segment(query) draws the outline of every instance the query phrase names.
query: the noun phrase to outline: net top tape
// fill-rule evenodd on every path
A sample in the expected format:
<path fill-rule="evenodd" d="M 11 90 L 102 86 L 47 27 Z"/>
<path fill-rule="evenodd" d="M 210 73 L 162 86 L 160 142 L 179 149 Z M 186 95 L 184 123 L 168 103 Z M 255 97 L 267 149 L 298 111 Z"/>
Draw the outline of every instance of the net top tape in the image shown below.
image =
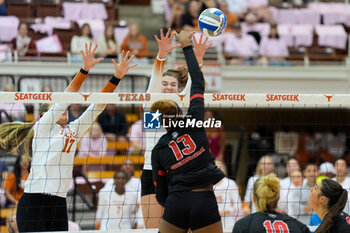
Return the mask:
<path fill-rule="evenodd" d="M 204 95 L 206 106 L 210 107 L 239 108 L 243 107 L 246 108 L 348 108 L 350 104 L 350 94 L 294 94 L 290 93 L 286 94 L 272 93 L 263 94 L 227 93 L 208 93 Z M 184 95 L 179 94 L 149 93 L 80 93 L 54 92 L 50 93 L 40 92 L 0 92 L 0 103 L 75 103 L 88 104 L 92 103 L 117 104 L 144 104 L 146 107 L 159 100 L 166 99 L 172 100 L 183 106 L 188 106 L 190 94 Z"/>

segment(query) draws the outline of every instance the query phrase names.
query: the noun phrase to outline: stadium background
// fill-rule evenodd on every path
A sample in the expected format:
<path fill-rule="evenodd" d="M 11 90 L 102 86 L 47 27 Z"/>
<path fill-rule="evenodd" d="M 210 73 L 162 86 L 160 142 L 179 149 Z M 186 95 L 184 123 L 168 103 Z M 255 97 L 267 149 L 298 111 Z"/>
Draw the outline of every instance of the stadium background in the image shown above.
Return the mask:
<path fill-rule="evenodd" d="M 65 4 L 73 2 L 83 4 L 100 3 L 105 10 L 101 15 L 96 14 L 92 19 L 84 20 L 93 24 L 93 31 L 101 31 L 101 25 L 113 24 L 116 37 L 120 45 L 128 32 L 128 25 L 135 23 L 139 24 L 141 33 L 146 36 L 148 44 L 148 52 L 146 56 L 149 60 L 149 65 L 139 65 L 123 80 L 118 88 L 118 92 L 134 93 L 144 93 L 147 87 L 157 49 L 157 45 L 153 35 L 159 33 L 159 28 L 165 28 L 168 16 L 166 1 L 160 0 L 122 0 L 118 1 L 108 0 L 70 1 L 54 0 L 50 1 L 30 0 L 7 0 L 5 4 L 10 18 L 0 17 L 0 36 L 1 40 L 0 55 L 0 90 L 3 91 L 8 84 L 12 84 L 16 91 L 40 91 L 45 86 L 51 86 L 53 91 L 62 92 L 81 64 L 72 62 L 70 50 L 71 38 L 78 33 L 79 26 L 76 19 L 71 20 L 70 28 L 66 29 L 53 28 L 52 35 L 57 35 L 63 48 L 59 53 L 40 52 L 39 56 L 20 56 L 14 51 L 9 51 L 5 45 L 11 41 L 4 40 L 3 33 L 17 29 L 18 21 L 28 22 L 29 28 L 29 36 L 37 41 L 50 35 L 42 30 L 37 25 L 42 24 L 46 16 L 72 18 L 66 15 Z M 326 25 L 342 27 L 346 37 L 346 43 L 342 39 L 340 48 L 332 44 L 320 46 L 319 34 L 314 31 L 306 37 L 313 38 L 310 45 L 289 46 L 289 56 L 285 58 L 291 65 L 286 67 L 270 67 L 266 61 L 255 65 L 234 65 L 230 64 L 236 55 L 226 51 L 224 46 L 215 46 L 208 51 L 204 59 L 204 70 L 209 76 L 208 92 L 219 93 L 246 94 L 250 93 L 261 94 L 325 94 L 329 96 L 349 93 L 350 83 L 350 53 L 349 49 L 350 14 L 344 15 Z M 248 177 L 253 175 L 258 158 L 265 154 L 273 154 L 277 174 L 282 177 L 285 175 L 285 165 L 288 154 L 281 154 L 276 147 L 278 143 L 277 132 L 296 132 L 299 136 L 299 146 L 308 138 L 317 138 L 320 134 L 327 142 L 327 135 L 345 135 L 345 140 L 341 137 L 339 149 L 343 153 L 332 158 L 347 156 L 350 149 L 350 144 L 348 132 L 349 113 L 346 102 L 334 109 L 311 107 L 300 108 L 284 107 L 281 101 L 281 108 L 269 108 L 265 105 L 253 107 L 222 107 L 216 106 L 210 109 L 220 113 L 218 117 L 223 120 L 226 136 L 225 161 L 228 167 L 229 177 L 237 181 L 243 198 Z M 79 224 L 82 229 L 94 229 L 95 210 L 98 190 L 104 185 L 101 179 L 111 178 L 126 157 L 130 145 L 127 141 L 118 143 L 110 142 L 107 147 L 118 150 L 117 156 L 94 160 L 88 163 L 110 164 L 102 171 L 85 175 L 91 179 L 91 183 L 78 184 L 70 193 L 69 206 L 70 219 Z M 113 72 L 113 67 L 111 63 L 106 62 L 93 69 L 81 91 L 85 93 L 96 92 L 103 86 Z M 288 11 L 308 9 L 308 4 L 293 5 L 293 1 L 276 1 L 269 1 L 269 6 L 277 10 L 276 23 L 281 25 L 286 23 L 284 18 L 285 3 L 289 2 Z M 124 113 L 127 120 L 128 128 L 139 119 L 139 105 L 125 104 L 118 105 L 118 109 Z M 167 68 L 185 62 L 179 50 L 168 57 Z M 7 162 L 11 173 L 16 157 L 6 152 L 1 152 L 1 158 Z M 139 176 L 143 160 L 141 155 L 132 155 L 136 170 L 135 176 Z M 27 105 L 27 114 L 23 120 L 32 121 L 38 108 L 33 105 Z M 5 219 L 12 209 L 1 208 L 1 232 L 5 232 Z M 88 161 L 83 158 L 77 158 L 76 165 L 78 170 Z M 320 13 L 318 24 L 324 25 L 328 16 Z M 327 146 L 313 149 L 315 155 L 321 151 L 329 152 Z M 308 23 L 294 21 L 289 24 L 303 25 Z M 344 1 L 325 1 L 345 4 Z M 298 17 L 298 11 L 292 15 Z M 307 150 L 300 147 L 298 151 Z"/>

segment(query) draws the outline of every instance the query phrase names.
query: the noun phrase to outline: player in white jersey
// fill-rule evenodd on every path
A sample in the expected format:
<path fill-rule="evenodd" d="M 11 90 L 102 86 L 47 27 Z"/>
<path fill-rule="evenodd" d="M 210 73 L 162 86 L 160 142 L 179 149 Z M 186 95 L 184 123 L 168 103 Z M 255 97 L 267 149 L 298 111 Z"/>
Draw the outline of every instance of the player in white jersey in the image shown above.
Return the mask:
<path fill-rule="evenodd" d="M 343 159 L 337 159 L 335 162 L 336 175 L 337 176 L 332 179 L 336 181 L 348 192 L 348 198 L 347 203 L 344 209 L 344 212 L 348 214 L 350 214 L 350 177 L 348 176 L 347 175 L 347 165 L 345 160 Z"/>
<path fill-rule="evenodd" d="M 67 108 L 69 104 L 63 103 L 56 103 L 50 109 L 45 103 L 46 109 L 41 109 L 41 118 L 27 129 L 28 138 L 19 137 L 22 128 L 13 129 L 14 125 L 5 126 L 0 132 L 3 132 L 9 128 L 17 133 L 10 134 L 6 139 L 12 143 L 16 142 L 20 144 L 26 139 L 25 145 L 27 153 L 31 144 L 32 158 L 30 174 L 25 184 L 24 194 L 18 202 L 17 220 L 19 232 L 57 231 L 63 231 L 68 230 L 68 221 L 66 201 L 66 196 L 72 181 L 72 174 L 74 159 L 74 155 L 76 151 L 77 142 L 92 124 L 96 118 L 105 108 L 106 104 L 91 104 L 87 110 L 76 120 L 68 124 L 68 113 Z M 94 60 L 94 54 L 97 47 L 92 48 L 92 43 L 85 45 L 85 53 L 81 51 L 84 63 L 83 67 L 68 86 L 65 92 L 77 92 L 80 88 L 87 75 L 88 71 L 103 59 Z M 124 51 L 121 55 L 121 60 L 120 65 L 113 61 L 116 70 L 112 78 L 100 92 L 113 92 L 117 86 L 121 78 L 126 74 L 128 70 L 135 66 L 128 66 L 132 59 L 128 59 L 129 51 L 125 55 Z"/>
<path fill-rule="evenodd" d="M 222 221 L 223 229 L 232 229 L 235 223 L 244 216 L 242 208 L 242 203 L 238 187 L 235 181 L 226 177 L 225 177 L 214 186 L 214 191 L 217 201 L 219 209 L 219 212 L 222 218 L 221 221 Z M 224 163 L 220 161 L 216 160 L 215 164 L 227 175 L 227 169 Z"/>
<path fill-rule="evenodd" d="M 181 46 L 179 44 L 173 46 L 171 42 L 175 34 L 169 29 L 164 37 L 162 28 L 160 31 L 160 40 L 156 35 L 155 37 L 158 43 L 159 51 L 153 67 L 152 74 L 147 91 L 147 93 L 179 93 L 183 86 L 186 86 L 180 95 L 185 95 L 189 93 L 191 84 L 188 74 L 187 68 L 181 67 L 164 72 L 164 68 L 167 55 L 173 50 Z M 144 163 L 143 172 L 141 178 L 141 197 L 142 211 L 146 228 L 158 228 L 163 209 L 156 200 L 152 175 L 151 156 L 152 149 L 157 143 L 161 136 L 167 132 L 162 128 L 158 130 L 145 131 L 146 139 L 145 161 Z M 206 51 L 212 44 L 206 45 L 208 38 L 204 40 L 202 35 L 199 41 L 194 40 L 195 45 L 194 50 L 197 60 L 200 65 L 203 63 L 203 57 Z"/>
<path fill-rule="evenodd" d="M 126 187 L 127 179 L 127 174 L 123 171 L 119 170 L 121 171 L 117 171 L 114 180 L 114 185 L 105 187 L 99 191 L 99 195 L 98 210 L 97 208 L 96 220 L 99 222 L 96 224 L 101 226 L 97 229 L 104 230 L 131 229 L 136 228 L 136 214 L 138 207 L 138 197 L 137 193 L 133 192 L 129 192 Z"/>

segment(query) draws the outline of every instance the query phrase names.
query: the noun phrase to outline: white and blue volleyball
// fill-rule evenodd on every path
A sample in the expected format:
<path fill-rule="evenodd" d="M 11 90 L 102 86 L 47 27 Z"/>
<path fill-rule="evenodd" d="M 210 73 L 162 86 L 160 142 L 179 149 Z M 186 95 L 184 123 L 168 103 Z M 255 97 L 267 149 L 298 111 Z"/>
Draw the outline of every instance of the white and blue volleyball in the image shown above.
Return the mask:
<path fill-rule="evenodd" d="M 202 32 L 206 35 L 211 37 L 215 37 L 221 34 L 225 29 L 227 24 L 227 20 L 225 14 L 220 10 L 216 8 L 208 8 L 201 13 L 198 20 L 199 27 Z"/>

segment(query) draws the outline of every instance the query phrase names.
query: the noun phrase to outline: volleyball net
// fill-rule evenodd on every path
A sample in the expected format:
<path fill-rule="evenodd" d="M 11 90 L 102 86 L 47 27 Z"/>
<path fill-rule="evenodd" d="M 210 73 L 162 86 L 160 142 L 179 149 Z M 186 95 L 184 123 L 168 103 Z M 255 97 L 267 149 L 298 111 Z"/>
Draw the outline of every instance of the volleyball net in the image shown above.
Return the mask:
<path fill-rule="evenodd" d="M 333 163 L 338 157 L 347 160 L 350 149 L 348 131 L 350 94 L 298 94 L 288 93 L 284 94 L 272 93 L 261 94 L 241 93 L 212 93 L 204 95 L 206 109 L 212 113 L 207 116 L 222 121 L 222 128 L 211 127 L 207 132 L 212 153 L 223 161 L 228 179 L 216 185 L 215 190 L 224 227 L 230 233 L 235 222 L 246 214 L 247 206 L 254 211 L 251 197 L 252 189 L 249 185 L 249 178 L 257 174 L 264 175 L 275 175 L 282 179 L 289 174 L 291 178 L 288 188 L 282 187 L 279 207 L 288 214 L 302 220 L 308 225 L 305 219 L 310 218 L 312 213 L 297 213 L 290 210 L 295 205 L 299 211 L 302 205 L 307 205 L 307 199 L 296 203 L 287 198 L 308 179 L 303 173 L 292 176 L 288 171 L 288 159 L 293 156 L 298 162 L 301 170 L 309 163 L 315 163 L 325 175 L 336 175 L 334 169 L 326 166 L 326 171 L 318 166 L 325 162 Z M 174 100 L 183 109 L 188 109 L 190 96 L 178 94 L 124 93 L 70 93 L 56 92 L 48 93 L 32 92 L 0 92 L 0 118 L 2 123 L 18 120 L 31 122 L 37 120 L 39 103 L 59 103 L 80 104 L 69 110 L 71 115 L 78 111 L 78 117 L 91 103 L 117 105 L 117 111 L 113 107 L 99 116 L 100 125 L 95 129 L 93 124 L 84 136 L 78 139 L 77 151 L 74 161 L 73 180 L 67 199 L 69 219 L 78 224 L 82 230 L 94 230 L 98 224 L 114 224 L 115 227 L 125 229 L 127 224 L 131 227 L 144 227 L 144 220 L 140 204 L 140 178 L 144 164 L 145 142 L 145 132 L 150 125 L 144 114 L 154 102 L 164 99 Z M 117 196 L 113 197 L 115 183 L 114 178 L 116 171 L 125 169 L 130 172 L 134 179 L 125 190 L 127 199 L 119 200 Z M 0 160 L 8 163 L 8 173 L 12 172 L 18 154 L 24 152 L 10 151 L 5 149 L 1 153 Z M 8 216 L 3 209 L 10 209 L 13 203 L 3 194 L 1 219 Z M 10 175 L 2 181 L 2 189 L 8 189 L 17 182 Z M 105 121 L 100 120 L 111 110 L 114 116 Z M 272 162 L 259 161 L 267 154 Z M 143 229 L 124 232 L 145 232 Z M 120 131 L 112 133 L 108 130 L 113 128 Z M 146 232 L 157 232 L 155 229 Z M 26 109 L 20 108 L 24 104 Z M 125 120 L 114 119 L 119 117 Z"/>

